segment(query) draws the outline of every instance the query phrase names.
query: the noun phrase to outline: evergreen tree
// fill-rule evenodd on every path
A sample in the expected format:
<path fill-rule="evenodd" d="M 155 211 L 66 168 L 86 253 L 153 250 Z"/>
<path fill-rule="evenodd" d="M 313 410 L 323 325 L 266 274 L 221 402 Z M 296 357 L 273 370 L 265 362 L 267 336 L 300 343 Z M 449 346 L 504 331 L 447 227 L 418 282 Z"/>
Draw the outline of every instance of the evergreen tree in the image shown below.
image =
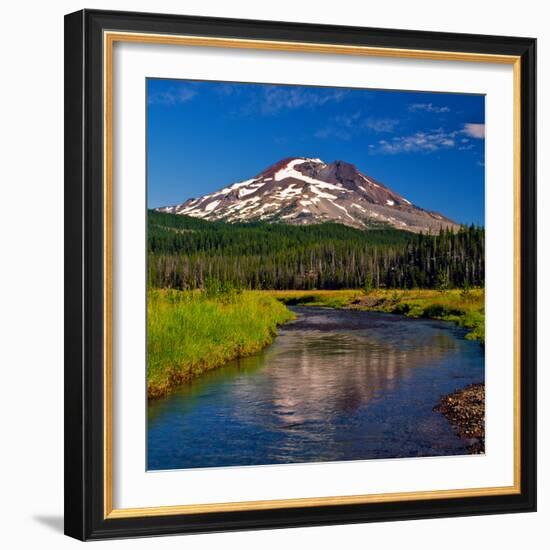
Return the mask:
<path fill-rule="evenodd" d="M 325 289 L 362 288 L 368 291 L 373 288 L 460 288 L 484 285 L 485 272 L 484 251 L 484 229 L 473 226 L 460 228 L 456 233 L 449 229 L 442 230 L 436 235 L 405 232 L 383 226 L 365 231 L 334 223 L 303 226 L 264 223 L 238 224 L 211 222 L 185 216 L 148 212 L 148 282 L 149 286 L 188 289 L 203 288 L 207 279 L 214 279 L 240 287 L 254 289 Z"/>

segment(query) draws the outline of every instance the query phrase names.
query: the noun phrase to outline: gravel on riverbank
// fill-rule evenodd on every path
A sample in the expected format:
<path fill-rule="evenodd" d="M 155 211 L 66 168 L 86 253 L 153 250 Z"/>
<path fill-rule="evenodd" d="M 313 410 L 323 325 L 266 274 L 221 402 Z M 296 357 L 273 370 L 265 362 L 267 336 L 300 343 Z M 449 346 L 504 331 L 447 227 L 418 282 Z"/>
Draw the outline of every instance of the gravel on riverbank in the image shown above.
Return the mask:
<path fill-rule="evenodd" d="M 467 387 L 444 396 L 440 400 L 433 410 L 442 413 L 449 421 L 460 437 L 465 441 L 469 454 L 481 454 L 485 452 L 485 383 L 479 383 L 477 384 L 472 384 Z"/>

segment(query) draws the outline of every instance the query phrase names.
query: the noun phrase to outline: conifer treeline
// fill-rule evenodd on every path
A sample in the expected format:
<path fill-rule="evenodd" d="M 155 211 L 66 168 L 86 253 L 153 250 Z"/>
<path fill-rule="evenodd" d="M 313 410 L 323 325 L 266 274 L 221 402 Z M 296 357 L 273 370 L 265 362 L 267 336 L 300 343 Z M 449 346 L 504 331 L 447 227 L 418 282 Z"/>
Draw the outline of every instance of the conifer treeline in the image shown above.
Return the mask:
<path fill-rule="evenodd" d="M 334 289 L 368 287 L 405 288 L 446 288 L 470 286 L 484 286 L 485 271 L 484 254 L 484 229 L 473 226 L 461 228 L 456 234 L 450 230 L 441 230 L 438 235 L 418 234 L 384 228 L 363 231 L 334 223 L 305 226 L 260 223 L 231 225 L 221 222 L 209 222 L 189 217 L 149 212 L 148 233 L 149 252 L 148 263 L 149 284 L 154 287 L 186 289 L 202 288 L 210 278 L 241 287 L 255 289 Z"/>

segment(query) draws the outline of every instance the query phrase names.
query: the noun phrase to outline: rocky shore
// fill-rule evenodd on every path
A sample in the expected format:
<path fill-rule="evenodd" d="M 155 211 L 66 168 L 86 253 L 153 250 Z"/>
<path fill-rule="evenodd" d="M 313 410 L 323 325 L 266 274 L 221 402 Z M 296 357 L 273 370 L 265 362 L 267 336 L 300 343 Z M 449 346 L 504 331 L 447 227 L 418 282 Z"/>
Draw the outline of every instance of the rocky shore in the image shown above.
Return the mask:
<path fill-rule="evenodd" d="M 459 436 L 465 441 L 469 454 L 481 454 L 485 452 L 485 383 L 471 384 L 465 388 L 442 397 L 433 410 L 441 413 L 447 418 L 454 428 Z"/>

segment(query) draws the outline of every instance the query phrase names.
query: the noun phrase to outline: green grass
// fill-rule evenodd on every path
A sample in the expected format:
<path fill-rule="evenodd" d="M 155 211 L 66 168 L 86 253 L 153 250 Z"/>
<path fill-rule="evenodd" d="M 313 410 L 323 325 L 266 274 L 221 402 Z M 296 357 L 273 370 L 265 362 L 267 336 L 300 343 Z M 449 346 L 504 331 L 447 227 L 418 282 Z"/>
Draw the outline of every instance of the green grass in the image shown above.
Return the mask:
<path fill-rule="evenodd" d="M 274 291 L 264 291 L 268 294 L 274 297 L 282 302 L 286 305 L 302 305 L 322 307 L 341 308 L 348 306 L 363 295 L 362 290 L 318 290 L 314 291 L 292 290 L 276 290 Z"/>
<path fill-rule="evenodd" d="M 484 289 L 474 288 L 469 290 L 454 289 L 450 290 L 376 290 L 366 293 L 360 290 L 314 291 L 265 291 L 288 305 L 301 305 L 356 309 L 401 314 L 414 318 L 428 318 L 451 321 L 470 330 L 465 338 L 479 341 L 484 345 L 485 337 Z"/>
<path fill-rule="evenodd" d="M 233 359 L 254 354 L 273 341 L 277 326 L 293 318 L 293 314 L 279 301 L 265 293 L 252 291 L 221 293 L 212 293 L 197 291 L 149 290 L 148 295 L 147 386 L 149 399 L 167 395 L 175 385 L 189 380 L 209 370 L 216 368 Z"/>
<path fill-rule="evenodd" d="M 470 330 L 466 337 L 484 343 L 484 289 L 458 290 L 376 290 L 366 293 L 361 290 L 311 291 L 239 291 L 211 285 L 207 291 L 148 290 L 148 350 L 147 385 L 149 398 L 156 398 L 168 394 L 175 385 L 192 379 L 233 359 L 256 353 L 272 342 L 278 326 L 295 317 L 284 305 L 302 305 L 322 307 L 345 308 L 401 314 L 411 317 L 430 318 L 451 321 Z"/>
<path fill-rule="evenodd" d="M 368 294 L 365 299 L 367 309 L 392 313 L 400 313 L 409 317 L 437 319 L 451 321 L 470 330 L 466 337 L 484 343 L 485 339 L 484 289 L 473 289 L 466 291 L 455 289 L 442 291 L 434 290 L 376 291 Z"/>

